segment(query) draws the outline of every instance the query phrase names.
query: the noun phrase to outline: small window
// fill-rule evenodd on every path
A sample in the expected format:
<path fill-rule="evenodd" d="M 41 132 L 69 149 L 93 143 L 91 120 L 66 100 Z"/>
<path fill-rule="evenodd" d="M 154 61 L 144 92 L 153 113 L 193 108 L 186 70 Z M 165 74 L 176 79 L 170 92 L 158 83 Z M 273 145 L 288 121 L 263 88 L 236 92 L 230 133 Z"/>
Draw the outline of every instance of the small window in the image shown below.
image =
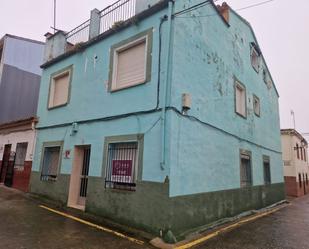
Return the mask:
<path fill-rule="evenodd" d="M 151 53 L 152 34 L 152 30 L 150 31 L 144 32 L 132 38 L 122 42 L 112 47 L 111 52 L 111 66 L 110 85 L 109 87 L 111 91 L 114 91 L 138 85 L 145 83 L 150 80 Z"/>
<path fill-rule="evenodd" d="M 307 153 L 306 148 L 304 148 L 304 149 L 304 160 L 306 163 L 307 159 L 306 153 Z"/>
<path fill-rule="evenodd" d="M 63 71 L 52 76 L 51 79 L 49 95 L 49 100 L 48 107 L 49 109 L 66 105 L 68 103 L 69 99 L 69 95 L 71 76 L 72 72 L 71 68 L 70 68 Z"/>
<path fill-rule="evenodd" d="M 106 142 L 106 149 L 105 156 L 106 154 L 105 165 L 105 188 L 111 188 L 125 190 L 129 190 L 134 191 L 136 187 L 136 181 L 139 176 L 139 170 L 142 167 L 141 162 L 141 148 L 142 144 L 140 138 L 135 141 L 126 141 Z"/>
<path fill-rule="evenodd" d="M 43 147 L 42 170 L 41 175 L 41 180 L 44 181 L 54 181 L 57 179 L 58 171 L 60 165 L 61 157 L 61 146 L 50 146 L 46 145 L 48 146 Z"/>
<path fill-rule="evenodd" d="M 264 177 L 264 183 L 267 184 L 271 184 L 271 176 L 270 165 L 270 161 L 269 157 L 265 156 L 263 158 Z"/>
<path fill-rule="evenodd" d="M 299 156 L 299 147 L 298 143 L 296 143 L 296 147 L 295 148 L 297 155 L 297 159 L 301 158 Z"/>
<path fill-rule="evenodd" d="M 257 44 L 251 43 L 251 62 L 252 66 L 257 73 L 259 72 L 260 62 L 260 54 L 258 49 L 256 45 Z"/>
<path fill-rule="evenodd" d="M 242 116 L 242 117 L 246 117 L 246 90 L 244 86 L 239 82 L 236 81 L 235 86 L 235 109 L 236 113 Z"/>
<path fill-rule="evenodd" d="M 254 95 L 253 98 L 253 106 L 254 112 L 256 116 L 260 117 L 260 101 L 258 97 Z"/>
<path fill-rule="evenodd" d="M 298 176 L 299 180 L 298 178 L 299 182 L 299 187 L 301 188 L 302 187 L 302 183 L 301 174 L 299 172 Z"/>
<path fill-rule="evenodd" d="M 26 157 L 28 143 L 18 143 L 16 147 L 16 154 L 14 167 L 17 168 L 23 168 Z"/>
<path fill-rule="evenodd" d="M 303 148 L 301 146 L 300 149 L 301 160 L 303 160 Z"/>
<path fill-rule="evenodd" d="M 252 181 L 251 162 L 251 156 L 250 152 L 241 152 L 240 157 L 240 183 L 241 187 L 245 187 L 252 186 Z"/>

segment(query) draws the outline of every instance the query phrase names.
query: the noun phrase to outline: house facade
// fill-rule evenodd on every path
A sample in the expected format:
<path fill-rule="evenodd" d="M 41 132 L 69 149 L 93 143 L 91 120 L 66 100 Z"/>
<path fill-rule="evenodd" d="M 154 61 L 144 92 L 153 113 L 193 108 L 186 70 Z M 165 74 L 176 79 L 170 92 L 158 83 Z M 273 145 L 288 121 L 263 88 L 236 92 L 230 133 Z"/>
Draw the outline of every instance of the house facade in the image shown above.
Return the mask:
<path fill-rule="evenodd" d="M 28 191 L 30 177 L 33 157 L 36 132 L 35 133 L 36 115 L 41 74 L 40 64 L 42 64 L 43 58 L 44 43 L 24 38 L 11 35 L 5 35 L 0 41 L 0 184 L 4 184 L 24 191 Z"/>
<path fill-rule="evenodd" d="M 47 39 L 47 49 L 43 68 L 38 111 L 39 118 L 35 157 L 31 180 L 31 191 L 58 201 L 71 207 L 85 210 L 156 234 L 169 230 L 178 236 L 189 229 L 199 227 L 222 218 L 234 216 L 242 212 L 267 206 L 284 199 L 284 189 L 277 92 L 251 27 L 247 22 L 225 4 L 218 7 L 212 2 L 178 0 L 174 1 L 152 1 L 151 7 L 135 13 L 124 21 L 117 20 L 105 29 L 105 15 L 96 10 L 92 11 L 89 27 L 89 40 L 74 44 L 71 33 L 59 32 Z M 67 50 L 67 41 L 74 45 Z M 50 44 L 62 44 L 57 49 Z"/>
<path fill-rule="evenodd" d="M 302 196 L 309 193 L 309 186 L 308 177 L 309 173 L 308 154 L 308 144 L 304 137 L 294 129 L 282 129 L 281 132 L 282 149 L 283 153 L 284 171 L 284 175 L 286 191 L 286 195 L 297 197 Z"/>

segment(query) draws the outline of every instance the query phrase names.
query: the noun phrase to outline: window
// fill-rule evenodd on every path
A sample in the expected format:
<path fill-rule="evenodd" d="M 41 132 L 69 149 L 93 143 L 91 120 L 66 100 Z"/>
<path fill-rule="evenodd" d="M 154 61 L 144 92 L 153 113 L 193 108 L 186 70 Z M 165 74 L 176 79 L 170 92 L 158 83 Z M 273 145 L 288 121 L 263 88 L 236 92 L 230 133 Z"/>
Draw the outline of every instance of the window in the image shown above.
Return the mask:
<path fill-rule="evenodd" d="M 304 150 L 304 161 L 307 161 L 307 157 L 306 154 L 307 152 L 305 147 Z"/>
<path fill-rule="evenodd" d="M 253 107 L 255 115 L 259 117 L 260 115 L 260 101 L 258 97 L 254 95 L 253 96 Z"/>
<path fill-rule="evenodd" d="M 49 94 L 49 98 L 48 107 L 49 109 L 66 105 L 69 101 L 69 97 L 70 83 L 72 75 L 72 67 L 63 70 L 51 76 L 51 80 Z"/>
<path fill-rule="evenodd" d="M 297 154 L 297 159 L 299 159 L 299 146 L 297 142 L 296 144 L 296 149 L 295 147 Z"/>
<path fill-rule="evenodd" d="M 252 185 L 252 181 L 251 162 L 251 152 L 241 151 L 240 158 L 240 183 L 241 187 L 247 187 Z"/>
<path fill-rule="evenodd" d="M 303 160 L 303 148 L 301 146 L 300 149 L 301 160 Z"/>
<path fill-rule="evenodd" d="M 111 65 L 109 81 L 109 87 L 110 91 L 114 91 L 138 85 L 145 83 L 149 81 L 151 76 L 151 61 L 152 39 L 152 30 L 148 30 L 139 34 L 120 43 L 113 46 L 111 50 Z"/>
<path fill-rule="evenodd" d="M 306 172 L 306 185 L 308 185 L 308 176 Z"/>
<path fill-rule="evenodd" d="M 271 178 L 270 163 L 270 158 L 267 156 L 263 156 L 263 160 L 264 176 L 264 183 L 267 184 L 271 184 Z"/>
<path fill-rule="evenodd" d="M 131 136 L 126 136 L 112 137 L 106 138 L 105 145 L 105 157 L 104 161 L 105 173 L 105 188 L 111 188 L 125 190 L 129 190 L 134 191 L 136 187 L 136 183 L 137 179 L 141 178 L 142 161 L 142 157 L 143 135 L 133 135 Z"/>
<path fill-rule="evenodd" d="M 299 187 L 301 188 L 302 187 L 302 183 L 301 174 L 299 172 L 298 176 L 299 180 L 298 178 L 299 182 Z"/>
<path fill-rule="evenodd" d="M 26 156 L 28 143 L 17 143 L 16 150 L 16 154 L 14 167 L 17 168 L 23 168 Z"/>
<path fill-rule="evenodd" d="M 260 53 L 258 48 L 256 44 L 255 43 L 251 43 L 251 62 L 252 66 L 257 73 L 259 72 L 260 62 Z"/>
<path fill-rule="evenodd" d="M 235 86 L 235 109 L 236 113 L 242 116 L 242 117 L 246 117 L 246 90 L 244 86 L 240 82 L 236 81 Z"/>
<path fill-rule="evenodd" d="M 42 164 L 41 168 L 42 168 L 41 176 L 41 180 L 46 181 L 54 181 L 57 179 L 58 171 L 61 159 L 62 149 L 62 143 L 60 142 L 56 142 L 54 143 L 46 143 L 43 147 L 43 153 Z"/>

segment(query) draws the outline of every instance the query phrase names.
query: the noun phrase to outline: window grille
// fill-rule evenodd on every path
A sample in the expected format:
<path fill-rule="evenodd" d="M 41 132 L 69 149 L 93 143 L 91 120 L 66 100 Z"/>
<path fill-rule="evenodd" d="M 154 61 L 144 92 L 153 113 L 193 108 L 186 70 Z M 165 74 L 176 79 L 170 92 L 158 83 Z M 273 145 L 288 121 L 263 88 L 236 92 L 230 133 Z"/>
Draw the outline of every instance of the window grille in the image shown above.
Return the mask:
<path fill-rule="evenodd" d="M 136 186 L 136 176 L 138 164 L 137 161 L 138 155 L 138 142 L 126 142 L 124 143 L 109 143 L 108 147 L 106 168 L 105 177 L 105 187 L 108 188 L 121 189 L 134 191 Z"/>
<path fill-rule="evenodd" d="M 58 172 L 59 163 L 60 155 L 60 146 L 56 146 L 54 147 L 45 147 L 44 150 L 43 162 L 42 167 L 41 180 L 45 181 L 52 180 L 56 180 Z"/>

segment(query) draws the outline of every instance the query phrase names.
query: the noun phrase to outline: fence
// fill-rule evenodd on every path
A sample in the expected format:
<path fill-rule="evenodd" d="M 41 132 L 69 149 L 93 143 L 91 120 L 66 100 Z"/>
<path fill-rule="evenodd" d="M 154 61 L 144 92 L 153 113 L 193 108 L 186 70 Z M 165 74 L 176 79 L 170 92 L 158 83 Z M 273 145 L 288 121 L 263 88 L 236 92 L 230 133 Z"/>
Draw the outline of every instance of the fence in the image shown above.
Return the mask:
<path fill-rule="evenodd" d="M 135 15 L 136 0 L 119 0 L 114 3 L 103 9 L 100 13 L 100 34 L 103 33 L 113 27 L 113 25 L 117 25 L 117 22 L 125 21 L 129 19 Z M 66 34 L 67 43 L 68 42 L 74 45 L 80 42 L 86 42 L 89 40 L 90 20 L 89 19 Z"/>

